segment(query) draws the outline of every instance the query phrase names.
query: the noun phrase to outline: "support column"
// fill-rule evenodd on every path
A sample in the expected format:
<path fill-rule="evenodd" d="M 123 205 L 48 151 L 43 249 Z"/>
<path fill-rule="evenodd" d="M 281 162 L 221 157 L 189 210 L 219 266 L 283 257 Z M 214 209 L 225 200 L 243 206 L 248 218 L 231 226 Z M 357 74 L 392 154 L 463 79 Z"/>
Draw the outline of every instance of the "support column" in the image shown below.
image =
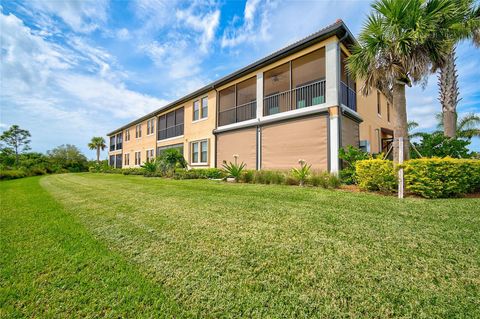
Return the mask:
<path fill-rule="evenodd" d="M 337 41 L 335 41 L 326 45 L 326 57 L 325 61 L 326 65 L 326 102 L 328 105 L 335 106 L 340 105 L 339 100 L 340 74 L 340 58 L 339 45 Z"/>
<path fill-rule="evenodd" d="M 336 174 L 338 173 L 339 169 L 339 159 L 338 155 L 340 144 L 340 140 L 339 107 L 335 106 L 329 108 L 329 150 L 330 172 Z"/>
<path fill-rule="evenodd" d="M 256 81 L 257 79 L 256 86 L 256 117 L 260 119 L 263 115 L 263 94 L 264 96 L 263 87 L 264 89 L 263 82 L 263 72 L 259 72 L 256 76 Z"/>

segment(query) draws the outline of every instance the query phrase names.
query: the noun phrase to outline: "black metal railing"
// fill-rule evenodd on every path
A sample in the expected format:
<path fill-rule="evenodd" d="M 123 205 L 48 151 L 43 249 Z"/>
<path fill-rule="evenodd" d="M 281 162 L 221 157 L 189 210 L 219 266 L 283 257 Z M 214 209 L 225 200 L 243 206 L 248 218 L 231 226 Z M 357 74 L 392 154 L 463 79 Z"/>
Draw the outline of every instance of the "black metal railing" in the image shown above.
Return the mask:
<path fill-rule="evenodd" d="M 256 100 L 251 102 L 247 103 L 219 112 L 219 116 L 218 125 L 221 126 L 253 119 L 256 117 Z"/>
<path fill-rule="evenodd" d="M 342 82 L 341 83 L 341 103 L 354 111 L 358 110 L 357 109 L 356 92 L 352 88 L 348 87 L 346 83 Z"/>
<path fill-rule="evenodd" d="M 168 127 L 165 129 L 159 130 L 158 133 L 158 140 L 160 140 L 174 137 L 183 135 L 184 133 L 184 124 L 182 123 L 174 126 Z"/>
<path fill-rule="evenodd" d="M 268 96 L 264 98 L 264 115 L 266 116 L 287 111 L 293 110 L 320 104 L 325 103 L 325 80 L 321 80 L 316 82 L 305 85 L 286 91 Z"/>

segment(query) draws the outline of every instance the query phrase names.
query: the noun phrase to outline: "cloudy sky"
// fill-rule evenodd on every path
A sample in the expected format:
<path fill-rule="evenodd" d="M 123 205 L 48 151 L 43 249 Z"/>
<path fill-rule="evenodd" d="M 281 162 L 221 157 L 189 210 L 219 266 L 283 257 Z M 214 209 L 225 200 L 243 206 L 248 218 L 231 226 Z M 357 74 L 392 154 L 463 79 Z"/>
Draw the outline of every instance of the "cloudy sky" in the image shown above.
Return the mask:
<path fill-rule="evenodd" d="M 356 36 L 360 30 L 362 22 L 369 11 L 369 1 L 216 1 L 139 0 L 130 2 L 101 0 L 90 1 L 31 0 L 27 1 L 2 1 L 0 8 L 1 71 L 0 88 L 0 131 L 15 123 L 32 132 L 32 146 L 35 151 L 45 151 L 58 145 L 68 143 L 78 145 L 91 159 L 96 155 L 85 146 L 92 136 L 106 133 L 177 98 L 324 27 L 339 18 L 343 19 Z M 458 46 L 458 65 L 462 100 L 459 107 L 460 113 L 480 112 L 480 51 L 467 42 Z M 433 114 L 440 110 L 437 95 L 436 76 L 432 76 L 424 90 L 420 87 L 409 89 L 407 99 L 409 118 L 419 122 L 422 129 L 431 130 L 435 125 Z M 475 140 L 472 148 L 480 151 L 480 141 Z"/>

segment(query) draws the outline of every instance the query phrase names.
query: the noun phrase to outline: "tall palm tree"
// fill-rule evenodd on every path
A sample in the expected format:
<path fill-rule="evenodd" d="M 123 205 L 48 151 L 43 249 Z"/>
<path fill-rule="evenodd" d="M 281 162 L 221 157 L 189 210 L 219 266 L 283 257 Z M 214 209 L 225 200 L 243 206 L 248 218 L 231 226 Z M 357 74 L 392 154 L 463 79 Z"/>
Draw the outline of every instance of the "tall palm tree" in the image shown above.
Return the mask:
<path fill-rule="evenodd" d="M 456 126 L 456 131 L 455 136 L 459 138 L 463 138 L 470 139 L 474 137 L 480 137 L 480 116 L 474 113 L 469 113 L 458 119 L 457 118 L 455 128 Z M 438 122 L 437 128 L 441 131 L 444 131 L 444 118 L 441 112 L 436 114 L 436 118 Z"/>
<path fill-rule="evenodd" d="M 444 123 L 443 128 L 445 136 L 454 137 L 456 133 L 457 115 L 456 108 L 460 100 L 459 96 L 458 79 L 456 60 L 455 44 L 460 41 L 466 39 L 472 39 L 477 46 L 480 46 L 480 6 L 475 8 L 475 0 L 452 0 L 459 10 L 456 10 L 456 22 L 451 25 L 450 31 L 453 44 L 447 56 L 446 62 L 441 68 L 438 76 L 439 92 L 439 98 L 442 108 L 442 119 Z"/>
<path fill-rule="evenodd" d="M 89 144 L 88 145 L 89 149 L 94 150 L 96 149 L 97 154 L 97 163 L 101 162 L 100 161 L 100 153 L 101 149 L 103 151 L 107 146 L 104 138 L 102 137 L 92 137 L 92 138 Z"/>
<path fill-rule="evenodd" d="M 372 5 L 373 12 L 369 15 L 358 39 L 359 43 L 353 46 L 352 53 L 348 60 L 348 70 L 354 77 L 365 80 L 365 84 L 362 88 L 362 93 L 368 95 L 373 87 L 383 90 L 391 90 L 393 96 L 394 120 L 394 160 L 398 161 L 398 138 L 404 138 L 404 158 L 409 159 L 409 150 L 405 88 L 412 85 L 425 80 L 429 74 L 445 63 L 446 57 L 451 46 L 445 27 L 453 23 L 446 17 L 456 9 L 450 0 L 377 0 Z"/>

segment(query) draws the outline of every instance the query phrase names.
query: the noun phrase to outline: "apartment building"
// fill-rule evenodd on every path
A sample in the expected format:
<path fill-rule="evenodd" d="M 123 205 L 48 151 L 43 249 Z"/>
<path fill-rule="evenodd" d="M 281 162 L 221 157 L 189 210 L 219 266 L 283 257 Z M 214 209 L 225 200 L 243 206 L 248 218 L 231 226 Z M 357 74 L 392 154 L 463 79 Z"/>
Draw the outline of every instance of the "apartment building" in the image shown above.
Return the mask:
<path fill-rule="evenodd" d="M 128 124 L 117 129 L 108 134 L 110 140 L 109 157 L 110 165 L 116 167 L 138 167 L 147 160 L 158 156 L 167 148 L 176 148 L 181 151 L 190 167 L 221 167 L 223 161 L 233 161 L 233 155 L 239 155 L 239 161 L 245 162 L 248 169 L 289 169 L 298 165 L 298 159 L 306 160 L 313 168 L 337 172 L 341 164 L 338 155 L 339 148 L 351 145 L 376 153 L 385 149 L 393 135 L 393 111 L 390 100 L 380 92 L 375 92 L 365 97 L 358 93 L 363 83 L 353 80 L 347 73 L 345 59 L 350 55 L 348 48 L 356 41 L 345 24 L 340 20 L 326 28 L 247 66 Z"/>

